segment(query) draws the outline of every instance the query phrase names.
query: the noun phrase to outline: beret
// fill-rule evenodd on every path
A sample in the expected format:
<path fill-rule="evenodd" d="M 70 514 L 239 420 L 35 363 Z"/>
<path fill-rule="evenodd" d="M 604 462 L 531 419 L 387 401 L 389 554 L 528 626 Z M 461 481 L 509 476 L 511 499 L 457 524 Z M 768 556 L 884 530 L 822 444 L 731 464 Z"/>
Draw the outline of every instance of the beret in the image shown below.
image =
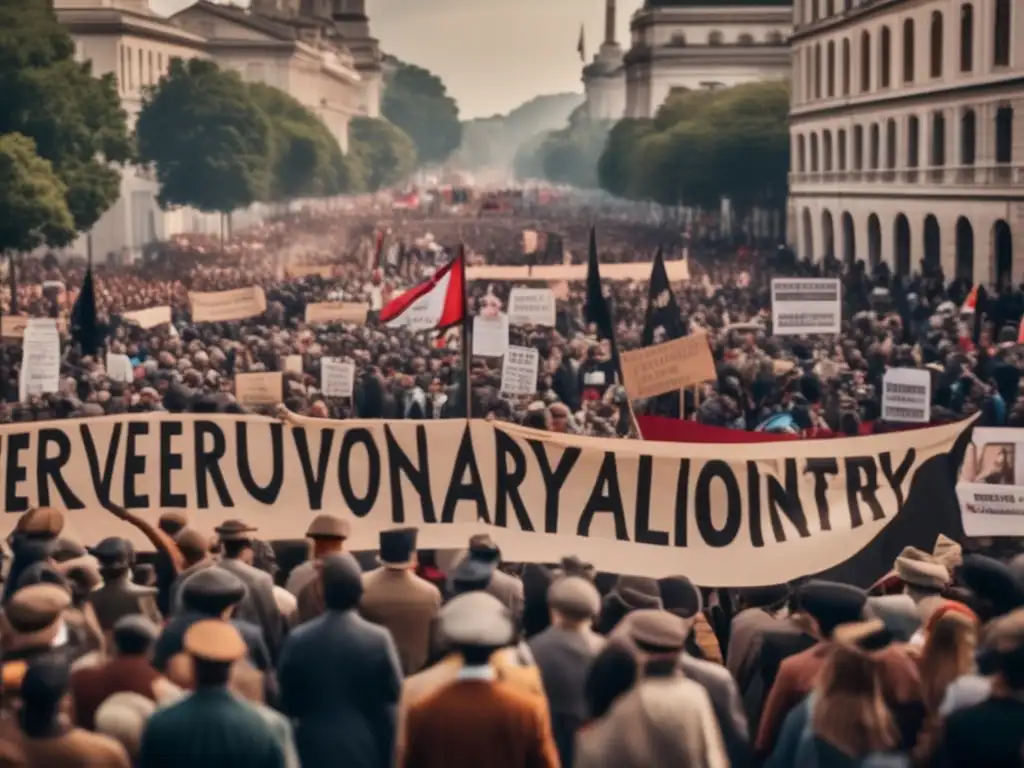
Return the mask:
<path fill-rule="evenodd" d="M 580 576 L 566 576 L 555 580 L 548 590 L 547 595 L 548 605 L 551 609 L 570 616 L 589 617 L 597 616 L 600 611 L 601 601 L 599 592 L 592 582 Z"/>
<path fill-rule="evenodd" d="M 195 658 L 214 663 L 230 664 L 244 657 L 247 652 L 247 647 L 238 630 L 230 623 L 216 618 L 197 622 L 186 631 L 183 642 L 183 649 Z"/>
<path fill-rule="evenodd" d="M 481 591 L 474 591 L 457 596 L 442 608 L 439 615 L 441 630 L 445 638 L 452 644 L 459 646 L 501 647 L 511 644 L 515 635 L 515 630 L 510 613 L 499 600 L 491 595 Z"/>
<path fill-rule="evenodd" d="M 641 609 L 631 613 L 623 620 L 627 623 L 625 631 L 636 647 L 642 651 L 650 653 L 677 653 L 682 651 L 690 630 L 691 622 L 662 609 Z"/>
<path fill-rule="evenodd" d="M 51 583 L 38 583 L 18 589 L 9 599 L 4 608 L 4 615 L 12 630 L 21 633 L 35 632 L 52 625 L 71 604 L 71 597 L 67 591 Z"/>
<path fill-rule="evenodd" d="M 62 532 L 65 522 L 64 514 L 56 509 L 49 507 L 38 507 L 22 514 L 15 524 L 15 530 L 23 534 L 40 536 L 57 537 Z"/>
<path fill-rule="evenodd" d="M 128 566 L 134 558 L 134 548 L 128 540 L 118 537 L 109 537 L 99 542 L 95 547 L 89 549 L 89 553 L 95 557 L 103 566 Z"/>

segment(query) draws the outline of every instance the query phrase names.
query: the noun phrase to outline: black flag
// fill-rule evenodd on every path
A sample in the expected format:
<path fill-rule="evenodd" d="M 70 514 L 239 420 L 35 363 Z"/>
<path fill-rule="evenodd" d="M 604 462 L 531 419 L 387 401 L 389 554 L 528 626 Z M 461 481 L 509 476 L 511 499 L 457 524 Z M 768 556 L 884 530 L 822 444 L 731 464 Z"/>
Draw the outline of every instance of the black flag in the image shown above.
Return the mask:
<path fill-rule="evenodd" d="M 73 306 L 70 319 L 71 323 L 71 342 L 79 344 L 82 355 L 96 356 L 104 341 L 104 336 L 98 320 L 93 277 L 90 265 L 86 273 L 80 292 Z"/>
<path fill-rule="evenodd" d="M 610 340 L 614 352 L 616 348 L 615 342 L 614 323 L 612 316 L 612 311 L 604 295 L 601 281 L 596 242 L 596 230 L 592 227 L 590 231 L 588 266 L 586 282 L 587 291 L 585 306 L 585 316 L 587 321 L 596 324 L 599 338 Z"/>
<path fill-rule="evenodd" d="M 642 346 L 647 347 L 653 345 L 655 332 L 658 327 L 663 327 L 666 341 L 682 337 L 688 335 L 688 329 L 683 320 L 680 308 L 672 291 L 666 271 L 662 249 L 659 247 L 653 265 L 649 285 L 648 303 L 642 337 Z"/>

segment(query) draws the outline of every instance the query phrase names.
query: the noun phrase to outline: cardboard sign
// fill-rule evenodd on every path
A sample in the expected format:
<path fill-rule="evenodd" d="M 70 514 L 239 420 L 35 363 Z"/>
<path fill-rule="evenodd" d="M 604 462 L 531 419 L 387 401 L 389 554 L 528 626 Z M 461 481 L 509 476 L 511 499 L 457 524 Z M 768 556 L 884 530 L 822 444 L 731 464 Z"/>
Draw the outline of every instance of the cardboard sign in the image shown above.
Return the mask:
<path fill-rule="evenodd" d="M 22 402 L 35 395 L 58 392 L 61 361 L 61 343 L 56 321 L 50 318 L 30 318 L 24 330 L 22 362 L 19 383 L 19 395 Z"/>
<path fill-rule="evenodd" d="M 505 354 L 508 347 L 509 327 L 509 317 L 503 314 L 488 316 L 478 315 L 473 318 L 472 351 L 474 355 L 485 357 L 499 357 Z"/>
<path fill-rule="evenodd" d="M 355 378 L 355 363 L 333 358 L 324 358 L 321 362 L 321 390 L 326 397 L 353 397 Z"/>
<path fill-rule="evenodd" d="M 30 320 L 29 316 L 15 315 L 4 315 L 0 321 L 0 334 L 5 339 L 23 339 L 26 328 Z M 67 323 L 64 317 L 54 319 L 59 333 L 64 333 L 67 329 Z"/>
<path fill-rule="evenodd" d="M 699 333 L 641 349 L 623 352 L 621 358 L 624 386 L 631 399 L 642 399 L 676 391 L 715 378 L 717 373 L 706 335 Z"/>
<path fill-rule="evenodd" d="M 302 355 L 296 355 L 289 355 L 285 358 L 284 365 L 284 372 L 298 373 L 301 374 L 304 370 Z"/>
<path fill-rule="evenodd" d="M 113 381 L 117 381 L 125 383 L 131 383 L 134 379 L 134 369 L 130 359 L 127 355 L 123 354 L 108 353 L 106 359 L 106 368 L 107 376 Z"/>
<path fill-rule="evenodd" d="M 840 334 L 842 318 L 842 289 L 839 279 L 811 278 L 774 278 L 771 283 L 772 305 L 772 331 L 775 336 L 795 335 Z"/>
<path fill-rule="evenodd" d="M 235 392 L 236 398 L 240 404 L 257 406 L 274 405 L 280 404 L 283 400 L 283 372 L 259 372 L 257 373 L 241 373 L 235 375 Z"/>
<path fill-rule="evenodd" d="M 894 422 L 925 423 L 930 422 L 931 374 L 927 369 L 895 368 L 886 371 L 883 380 L 882 405 L 882 420 Z"/>
<path fill-rule="evenodd" d="M 502 393 L 520 396 L 535 394 L 537 387 L 537 380 L 539 365 L 539 353 L 537 349 L 532 347 L 508 346 L 503 359 L 500 389 Z"/>
<path fill-rule="evenodd" d="M 172 321 L 172 310 L 170 306 L 160 306 L 156 307 L 123 313 L 122 318 L 126 321 L 147 330 L 165 324 L 170 324 Z"/>
<path fill-rule="evenodd" d="M 225 322 L 241 320 L 261 315 L 266 311 L 267 304 L 264 289 L 258 285 L 249 287 L 217 292 L 189 292 L 192 318 L 195 322 Z"/>
<path fill-rule="evenodd" d="M 308 303 L 305 314 L 305 322 L 310 325 L 336 323 L 344 323 L 358 325 L 365 325 L 370 306 L 364 303 L 336 302 Z"/>
<path fill-rule="evenodd" d="M 554 292 L 548 288 L 529 288 L 517 287 L 512 289 L 509 296 L 508 313 L 510 323 L 520 325 L 528 325 L 553 327 L 555 323 L 556 305 Z"/>

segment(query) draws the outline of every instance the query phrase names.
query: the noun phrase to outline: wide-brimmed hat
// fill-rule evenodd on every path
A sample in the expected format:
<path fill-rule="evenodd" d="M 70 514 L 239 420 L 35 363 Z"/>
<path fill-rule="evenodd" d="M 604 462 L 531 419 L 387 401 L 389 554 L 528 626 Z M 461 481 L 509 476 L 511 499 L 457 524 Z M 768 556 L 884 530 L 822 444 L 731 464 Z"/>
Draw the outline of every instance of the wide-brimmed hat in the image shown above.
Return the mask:
<path fill-rule="evenodd" d="M 311 522 L 306 532 L 306 537 L 313 539 L 327 539 L 344 540 L 349 538 L 351 527 L 349 522 L 338 516 L 330 514 L 318 514 Z"/>
<path fill-rule="evenodd" d="M 247 541 L 253 538 L 251 534 L 255 533 L 258 529 L 240 520 L 233 519 L 224 521 L 221 525 L 215 528 L 215 531 L 222 541 Z"/>

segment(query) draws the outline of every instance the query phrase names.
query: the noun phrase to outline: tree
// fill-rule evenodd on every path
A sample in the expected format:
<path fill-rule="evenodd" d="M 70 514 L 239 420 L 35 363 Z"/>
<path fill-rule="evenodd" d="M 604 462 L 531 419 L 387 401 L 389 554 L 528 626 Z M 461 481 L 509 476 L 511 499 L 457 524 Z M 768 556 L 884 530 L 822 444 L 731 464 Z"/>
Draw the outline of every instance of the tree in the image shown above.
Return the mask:
<path fill-rule="evenodd" d="M 462 135 L 462 125 L 459 121 L 459 111 L 457 103 L 448 93 L 443 81 L 428 70 L 396 60 L 390 60 L 395 69 L 386 81 L 381 108 L 384 117 L 407 134 L 414 143 L 420 164 L 442 163 L 460 146 Z"/>
<path fill-rule="evenodd" d="M 604 149 L 597 165 L 598 180 L 601 188 L 614 195 L 622 197 L 631 197 L 634 162 L 634 154 L 640 142 L 654 130 L 650 120 L 624 119 L 616 123 L 609 132 Z"/>
<path fill-rule="evenodd" d="M 352 178 L 337 140 L 320 118 L 287 93 L 276 88 L 262 83 L 248 84 L 250 96 L 268 118 L 272 135 L 271 180 L 268 200 L 277 201 L 300 197 L 331 196 L 352 190 Z"/>
<path fill-rule="evenodd" d="M 366 188 L 371 192 L 399 183 L 416 169 L 416 149 L 412 139 L 401 130 L 386 120 L 357 117 L 352 120 L 350 126 L 350 152 L 355 155 L 362 166 Z"/>
<path fill-rule="evenodd" d="M 269 197 L 272 179 L 273 139 L 271 123 L 236 72 L 222 70 L 210 61 L 172 59 L 168 73 L 145 97 L 136 128 L 140 161 L 154 165 L 161 188 L 158 200 L 162 206 L 188 205 L 203 211 L 226 214 Z"/>
<path fill-rule="evenodd" d="M 75 237 L 75 223 L 67 204 L 66 187 L 55 173 L 51 163 L 37 154 L 34 140 L 19 134 L 0 134 L 0 253 L 7 251 L 31 251 L 46 243 L 69 242 Z"/>
<path fill-rule="evenodd" d="M 90 63 L 76 63 L 74 43 L 57 20 L 49 0 L 20 0 L 0 3 L 0 134 L 21 134 L 35 142 L 35 153 L 50 163 L 54 176 L 62 183 L 66 205 L 74 220 L 71 232 L 59 222 L 47 229 L 46 245 L 63 246 L 73 241 L 75 232 L 88 230 L 120 196 L 120 170 L 116 167 L 132 160 L 133 146 L 113 74 L 93 77 Z"/>

